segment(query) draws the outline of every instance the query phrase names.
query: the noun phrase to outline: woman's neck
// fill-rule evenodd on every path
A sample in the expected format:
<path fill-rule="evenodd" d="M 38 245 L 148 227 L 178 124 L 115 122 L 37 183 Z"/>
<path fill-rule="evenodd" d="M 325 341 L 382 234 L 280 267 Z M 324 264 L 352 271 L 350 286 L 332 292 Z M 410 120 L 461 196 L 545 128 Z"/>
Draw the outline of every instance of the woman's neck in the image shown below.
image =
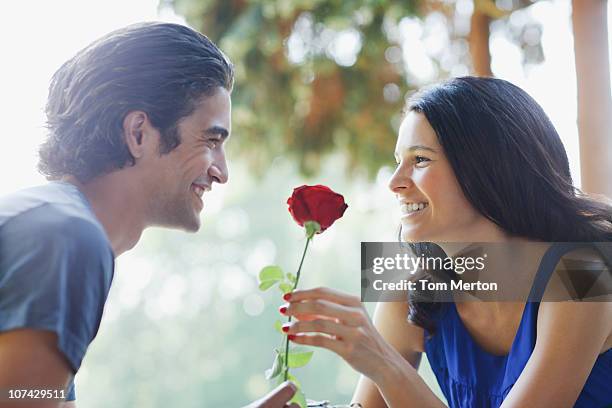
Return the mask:
<path fill-rule="evenodd" d="M 473 243 L 480 243 L 491 242 L 500 243 L 529 242 L 525 238 L 513 236 L 497 225 L 483 217 L 483 220 L 479 223 L 466 230 L 458 231 L 444 235 L 441 239 L 434 242 L 444 250 L 447 255 L 451 257 L 456 255 Z"/>

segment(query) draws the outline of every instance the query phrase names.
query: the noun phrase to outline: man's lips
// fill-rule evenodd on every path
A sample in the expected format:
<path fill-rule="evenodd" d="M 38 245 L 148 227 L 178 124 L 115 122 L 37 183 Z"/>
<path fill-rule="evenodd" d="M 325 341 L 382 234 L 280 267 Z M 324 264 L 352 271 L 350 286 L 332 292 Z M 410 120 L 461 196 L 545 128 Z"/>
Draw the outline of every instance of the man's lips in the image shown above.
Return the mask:
<path fill-rule="evenodd" d="M 205 192 L 210 190 L 210 188 L 207 184 L 192 183 L 191 186 L 191 190 L 201 199 L 204 193 Z"/>

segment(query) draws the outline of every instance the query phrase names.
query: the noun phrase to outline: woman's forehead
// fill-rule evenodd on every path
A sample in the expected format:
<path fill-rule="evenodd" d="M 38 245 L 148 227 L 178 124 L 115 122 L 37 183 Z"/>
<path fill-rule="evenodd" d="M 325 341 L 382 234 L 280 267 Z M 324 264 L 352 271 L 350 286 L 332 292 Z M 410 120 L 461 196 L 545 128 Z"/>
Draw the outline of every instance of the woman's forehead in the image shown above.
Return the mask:
<path fill-rule="evenodd" d="M 399 131 L 399 135 L 397 143 L 398 149 L 408 149 L 412 146 L 425 146 L 438 151 L 440 147 L 435 132 L 423 114 L 418 112 L 410 111 L 406 116 L 402 122 Z"/>

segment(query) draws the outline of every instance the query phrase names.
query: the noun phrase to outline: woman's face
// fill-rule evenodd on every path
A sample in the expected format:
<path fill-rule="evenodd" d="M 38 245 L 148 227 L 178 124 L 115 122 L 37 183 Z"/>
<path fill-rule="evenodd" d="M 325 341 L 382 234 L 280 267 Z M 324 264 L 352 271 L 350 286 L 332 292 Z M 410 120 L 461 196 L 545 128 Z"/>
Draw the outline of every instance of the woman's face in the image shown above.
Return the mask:
<path fill-rule="evenodd" d="M 395 153 L 397 167 L 389 183 L 389 188 L 396 194 L 401 206 L 402 241 L 410 242 L 454 242 L 469 241 L 474 229 L 490 222 L 475 210 L 465 197 L 433 129 L 424 115 L 420 113 L 410 112 L 404 119 L 400 128 Z M 466 156 L 465 160 L 475 160 Z"/>

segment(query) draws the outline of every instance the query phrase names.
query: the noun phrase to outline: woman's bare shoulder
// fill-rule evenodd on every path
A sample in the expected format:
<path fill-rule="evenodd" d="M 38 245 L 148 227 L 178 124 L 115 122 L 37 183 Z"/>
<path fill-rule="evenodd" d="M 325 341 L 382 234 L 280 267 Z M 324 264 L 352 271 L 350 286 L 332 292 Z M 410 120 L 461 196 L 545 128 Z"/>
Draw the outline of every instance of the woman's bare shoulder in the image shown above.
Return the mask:
<path fill-rule="evenodd" d="M 377 305 L 373 320 L 376 327 L 383 337 L 403 355 L 406 356 L 411 354 L 424 352 L 424 330 L 420 327 L 408 321 L 408 316 L 409 306 L 407 302 L 380 302 Z"/>
<path fill-rule="evenodd" d="M 599 339 L 601 352 L 608 350 L 612 345 L 612 302 L 585 302 L 568 301 L 564 302 L 541 302 L 540 309 L 538 315 L 538 333 L 553 339 L 566 340 L 570 337 L 576 337 L 577 341 L 583 340 L 596 341 Z"/>

